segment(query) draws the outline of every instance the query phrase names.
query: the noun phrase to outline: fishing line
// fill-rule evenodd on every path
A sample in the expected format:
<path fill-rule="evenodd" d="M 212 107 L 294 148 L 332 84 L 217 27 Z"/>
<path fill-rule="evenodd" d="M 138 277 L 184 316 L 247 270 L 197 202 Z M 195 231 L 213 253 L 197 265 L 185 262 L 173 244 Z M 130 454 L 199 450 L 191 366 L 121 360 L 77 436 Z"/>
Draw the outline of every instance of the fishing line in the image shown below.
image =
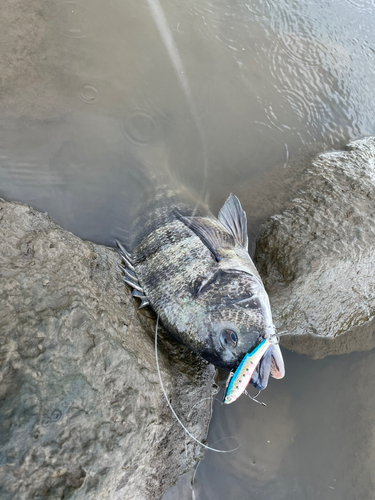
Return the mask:
<path fill-rule="evenodd" d="M 228 450 L 219 450 L 206 445 L 201 442 L 191 434 L 178 417 L 170 403 L 167 395 L 161 378 L 161 374 L 159 366 L 158 358 L 157 341 L 157 334 L 159 319 L 159 314 L 157 317 L 155 332 L 155 353 L 156 363 L 160 384 L 163 393 L 167 403 L 171 411 L 178 422 L 184 430 L 192 439 L 205 448 L 212 451 L 220 453 L 228 453 L 233 452 L 239 449 L 240 445 L 234 449 Z"/>
<path fill-rule="evenodd" d="M 254 397 L 249 394 L 245 388 L 244 393 L 244 394 L 250 398 L 253 401 L 263 406 L 267 407 L 267 404 L 256 399 L 259 395 L 261 391 L 258 392 Z"/>
<path fill-rule="evenodd" d="M 196 474 L 199 466 L 201 462 L 200 460 L 195 468 L 193 476 L 190 483 L 190 487 L 192 495 L 192 500 L 194 500 L 196 499 L 195 494 L 194 487 Z"/>
<path fill-rule="evenodd" d="M 203 181 L 202 200 L 206 196 L 204 196 L 208 174 L 208 160 L 205 131 L 195 104 L 188 80 L 186 76 L 186 72 L 164 12 L 159 0 L 146 0 L 152 17 L 157 28 L 160 36 L 169 56 L 174 70 L 187 102 L 201 141 L 203 157 L 203 168 L 204 176 Z"/>
<path fill-rule="evenodd" d="M 191 407 L 187 416 L 188 419 L 194 407 L 201 403 L 201 402 L 206 400 L 210 400 L 211 404 L 210 415 L 210 421 L 211 421 L 213 409 L 213 401 L 215 400 L 221 403 L 220 400 L 212 396 L 208 397 L 203 398 L 197 402 Z M 187 459 L 187 440 L 185 435 L 185 453 Z"/>

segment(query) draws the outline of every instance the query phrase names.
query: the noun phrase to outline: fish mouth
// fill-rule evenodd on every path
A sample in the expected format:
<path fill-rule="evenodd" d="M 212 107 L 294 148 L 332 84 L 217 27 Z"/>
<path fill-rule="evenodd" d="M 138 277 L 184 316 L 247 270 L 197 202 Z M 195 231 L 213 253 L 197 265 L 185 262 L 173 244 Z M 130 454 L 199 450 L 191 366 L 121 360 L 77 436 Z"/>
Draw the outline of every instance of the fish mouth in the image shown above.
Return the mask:
<path fill-rule="evenodd" d="M 251 379 L 251 384 L 258 390 L 263 390 L 267 387 L 270 374 L 274 378 L 279 379 L 283 378 L 285 374 L 285 370 L 284 363 L 282 355 L 280 348 L 278 344 L 272 344 L 267 350 L 259 362 L 257 367 Z"/>

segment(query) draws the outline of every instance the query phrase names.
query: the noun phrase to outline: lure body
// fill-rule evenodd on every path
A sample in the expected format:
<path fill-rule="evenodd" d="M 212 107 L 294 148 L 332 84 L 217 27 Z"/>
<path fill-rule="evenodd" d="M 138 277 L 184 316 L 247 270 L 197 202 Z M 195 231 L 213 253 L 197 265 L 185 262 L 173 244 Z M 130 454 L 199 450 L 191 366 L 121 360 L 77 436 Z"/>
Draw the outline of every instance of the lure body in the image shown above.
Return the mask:
<path fill-rule="evenodd" d="M 271 346 L 271 342 L 269 338 L 265 338 L 251 353 L 246 354 L 231 379 L 226 391 L 224 399 L 224 404 L 230 404 L 243 394 L 264 354 Z"/>

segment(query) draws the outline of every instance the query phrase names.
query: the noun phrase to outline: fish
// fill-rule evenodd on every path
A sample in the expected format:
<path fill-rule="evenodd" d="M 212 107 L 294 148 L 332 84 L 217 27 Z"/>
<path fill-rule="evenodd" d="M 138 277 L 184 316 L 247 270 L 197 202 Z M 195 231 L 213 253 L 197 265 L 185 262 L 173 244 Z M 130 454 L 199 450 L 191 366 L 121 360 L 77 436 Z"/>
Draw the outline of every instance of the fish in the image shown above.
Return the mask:
<path fill-rule="evenodd" d="M 247 218 L 238 198 L 231 193 L 216 218 L 205 203 L 194 198 L 188 190 L 182 187 L 172 189 L 167 185 L 152 188 L 152 192 L 145 190 L 140 204 L 141 210 L 136 214 L 131 232 L 131 241 L 127 245 L 116 241 L 122 261 L 121 267 L 124 282 L 133 289 L 132 295 L 140 300 L 140 308 L 150 306 L 159 317 L 164 328 L 177 340 L 217 367 L 229 371 L 235 371 L 246 355 L 251 352 L 265 339 L 275 338 L 275 328 L 273 324 L 269 299 L 259 274 L 248 252 Z M 278 342 L 272 342 L 254 369 L 251 382 L 257 389 L 262 390 L 267 386 L 269 376 L 283 378 L 285 371 L 282 354 Z"/>

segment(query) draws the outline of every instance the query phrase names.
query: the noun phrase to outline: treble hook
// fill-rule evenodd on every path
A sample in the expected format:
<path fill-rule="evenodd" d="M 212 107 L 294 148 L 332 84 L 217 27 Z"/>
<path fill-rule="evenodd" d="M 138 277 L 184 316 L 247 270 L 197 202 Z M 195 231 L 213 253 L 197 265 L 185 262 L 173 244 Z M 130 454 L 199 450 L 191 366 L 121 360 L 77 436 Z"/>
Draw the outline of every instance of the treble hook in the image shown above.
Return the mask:
<path fill-rule="evenodd" d="M 247 396 L 252 400 L 257 403 L 263 406 L 267 407 L 266 403 L 258 401 L 256 398 L 258 397 L 261 391 L 259 390 L 257 394 L 254 397 L 249 394 L 245 388 L 244 394 Z"/>
<path fill-rule="evenodd" d="M 229 384 L 234 374 L 235 373 L 231 370 L 228 377 L 226 381 L 226 385 L 225 386 L 223 400 L 221 404 L 223 405 L 225 400 Z"/>

